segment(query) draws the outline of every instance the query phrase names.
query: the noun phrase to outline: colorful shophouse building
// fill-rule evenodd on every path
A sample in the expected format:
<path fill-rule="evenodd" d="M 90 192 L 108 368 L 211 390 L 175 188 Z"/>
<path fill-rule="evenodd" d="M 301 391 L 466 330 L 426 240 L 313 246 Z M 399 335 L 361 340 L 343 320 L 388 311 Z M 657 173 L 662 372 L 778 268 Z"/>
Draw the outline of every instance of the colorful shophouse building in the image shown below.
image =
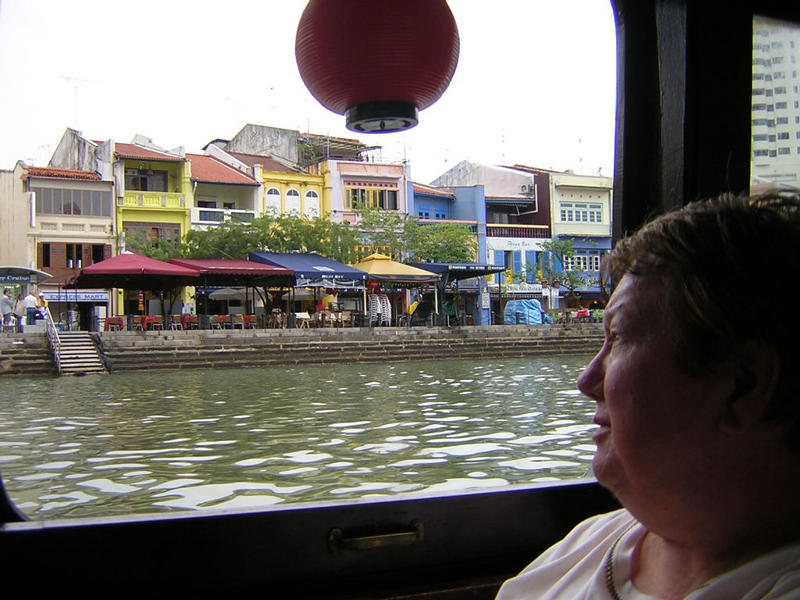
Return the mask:
<path fill-rule="evenodd" d="M 18 161 L 13 171 L 0 172 L 0 220 L 2 264 L 24 266 L 49 273 L 52 277 L 38 287 L 48 301 L 54 320 L 89 329 L 93 316 L 104 316 L 110 296 L 106 290 L 89 291 L 69 290 L 64 286 L 84 267 L 112 256 L 116 238 L 112 182 L 103 180 L 96 171 L 30 166 Z"/>

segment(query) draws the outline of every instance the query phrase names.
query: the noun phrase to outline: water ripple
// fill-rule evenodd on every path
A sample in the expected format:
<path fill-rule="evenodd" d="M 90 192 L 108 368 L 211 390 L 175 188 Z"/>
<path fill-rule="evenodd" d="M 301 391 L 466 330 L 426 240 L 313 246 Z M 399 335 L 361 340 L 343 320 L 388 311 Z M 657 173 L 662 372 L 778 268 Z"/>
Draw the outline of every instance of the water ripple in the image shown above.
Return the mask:
<path fill-rule="evenodd" d="M 285 502 L 394 495 L 404 493 L 444 493 L 542 480 L 585 476 L 595 450 L 590 438 L 594 403 L 576 392 L 575 380 L 591 356 L 481 361 L 453 360 L 371 364 L 113 374 L 80 378 L 11 379 L 3 384 L 5 396 L 21 400 L 0 407 L 0 464 L 10 497 L 33 519 L 38 512 L 48 517 L 109 515 L 143 512 L 267 506 Z"/>

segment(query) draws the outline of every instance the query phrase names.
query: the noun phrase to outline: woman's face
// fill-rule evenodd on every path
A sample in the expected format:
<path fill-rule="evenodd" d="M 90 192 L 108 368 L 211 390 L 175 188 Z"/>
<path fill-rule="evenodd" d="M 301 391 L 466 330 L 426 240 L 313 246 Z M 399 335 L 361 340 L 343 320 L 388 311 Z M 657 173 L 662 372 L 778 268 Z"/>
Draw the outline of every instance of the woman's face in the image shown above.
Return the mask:
<path fill-rule="evenodd" d="M 711 447 L 718 432 L 718 424 L 728 386 L 724 378 L 710 377 L 698 379 L 685 374 L 676 364 L 677 326 L 669 305 L 666 280 L 655 276 L 636 276 L 627 274 L 614 292 L 605 311 L 605 344 L 579 379 L 578 388 L 598 403 L 594 421 L 599 427 L 592 436 L 598 447 L 592 464 L 597 479 L 608 488 L 635 514 L 638 506 L 651 507 L 660 500 L 685 502 L 693 487 L 703 483 L 713 460 Z"/>

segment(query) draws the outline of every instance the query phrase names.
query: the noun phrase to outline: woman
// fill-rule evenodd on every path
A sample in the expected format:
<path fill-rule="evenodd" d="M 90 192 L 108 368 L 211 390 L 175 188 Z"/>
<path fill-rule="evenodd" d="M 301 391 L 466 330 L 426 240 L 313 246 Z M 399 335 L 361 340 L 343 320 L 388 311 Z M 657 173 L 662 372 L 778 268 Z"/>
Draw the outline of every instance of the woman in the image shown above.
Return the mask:
<path fill-rule="evenodd" d="M 587 520 L 502 587 L 497 598 L 673 600 L 800 599 L 800 386 L 792 371 L 798 363 L 799 321 L 783 319 L 768 294 L 756 293 L 743 302 L 740 286 L 756 273 L 762 281 L 792 281 L 800 275 L 797 261 L 775 261 L 775 256 L 796 256 L 800 230 L 800 199 L 777 197 L 726 198 L 696 203 L 656 219 L 632 237 L 620 242 L 604 262 L 604 275 L 616 286 L 605 312 L 605 344 L 578 381 L 579 390 L 597 402 L 594 469 L 598 481 L 616 495 L 624 509 Z"/>

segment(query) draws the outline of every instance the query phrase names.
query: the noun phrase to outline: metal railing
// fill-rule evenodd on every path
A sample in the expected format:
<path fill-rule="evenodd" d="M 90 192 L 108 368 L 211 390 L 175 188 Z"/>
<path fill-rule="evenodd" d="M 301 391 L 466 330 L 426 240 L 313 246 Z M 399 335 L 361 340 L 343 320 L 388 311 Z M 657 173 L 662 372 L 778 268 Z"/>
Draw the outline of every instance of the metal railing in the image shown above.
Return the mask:
<path fill-rule="evenodd" d="M 527 238 L 532 238 L 545 239 L 550 237 L 550 231 L 548 226 L 544 225 L 501 224 L 495 224 L 487 223 L 487 237 L 504 237 Z"/>
<path fill-rule="evenodd" d="M 60 338 L 48 307 L 44 307 L 39 309 L 44 318 L 47 330 L 47 334 L 53 356 L 54 361 L 57 374 L 61 374 L 60 355 Z"/>

